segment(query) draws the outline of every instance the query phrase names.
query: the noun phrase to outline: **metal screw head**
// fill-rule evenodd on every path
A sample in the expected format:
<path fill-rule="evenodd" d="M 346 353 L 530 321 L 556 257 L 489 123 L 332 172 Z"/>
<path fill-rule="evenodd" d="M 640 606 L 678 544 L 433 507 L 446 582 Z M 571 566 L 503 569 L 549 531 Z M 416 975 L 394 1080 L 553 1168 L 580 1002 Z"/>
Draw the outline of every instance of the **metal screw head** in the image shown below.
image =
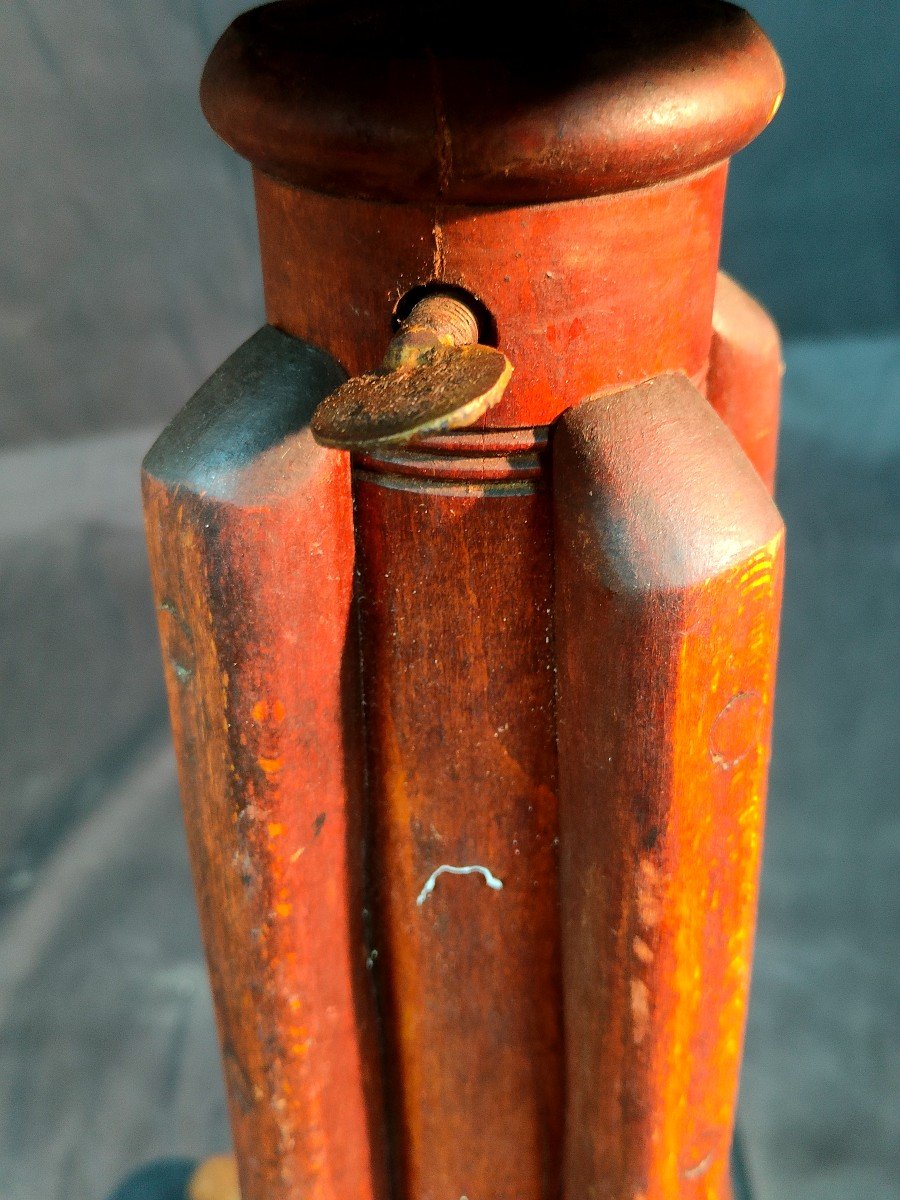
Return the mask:
<path fill-rule="evenodd" d="M 501 399 L 512 372 L 512 365 L 500 351 L 480 344 L 435 347 L 409 364 L 386 372 L 352 377 L 320 404 L 312 419 L 312 434 L 320 444 L 346 450 L 363 450 L 410 439 L 472 424 Z"/>
<path fill-rule="evenodd" d="M 351 378 L 321 403 L 312 418 L 311 430 L 318 443 L 343 450 L 366 450 L 472 424 L 501 399 L 512 372 L 512 366 L 500 351 L 478 343 L 478 321 L 470 308 L 455 296 L 437 290 L 420 299 L 402 323 L 378 371 Z"/>

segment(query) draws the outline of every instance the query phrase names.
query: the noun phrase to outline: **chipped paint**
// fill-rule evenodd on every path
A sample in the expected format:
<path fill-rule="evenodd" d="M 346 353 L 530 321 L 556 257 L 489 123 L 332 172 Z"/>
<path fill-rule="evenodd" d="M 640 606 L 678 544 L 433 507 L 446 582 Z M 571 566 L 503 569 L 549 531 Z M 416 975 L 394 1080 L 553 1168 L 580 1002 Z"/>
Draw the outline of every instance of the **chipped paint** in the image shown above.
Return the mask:
<path fill-rule="evenodd" d="M 649 1029 L 650 1018 L 649 1001 L 649 990 L 646 984 L 640 980 L 632 980 L 630 984 L 630 996 L 632 1020 L 632 1034 L 635 1045 L 640 1045 L 644 1040 Z"/>
<path fill-rule="evenodd" d="M 653 961 L 654 955 L 652 949 L 642 938 L 635 936 L 632 943 L 633 954 L 645 965 L 649 965 Z"/>
<path fill-rule="evenodd" d="M 271 702 L 260 698 L 251 708 L 251 715 L 254 721 L 261 723 L 268 721 L 275 724 L 280 724 L 284 719 L 286 712 L 284 704 L 279 698 Z"/>
<path fill-rule="evenodd" d="M 636 900 L 639 918 L 642 924 L 648 928 L 653 928 L 659 921 L 661 914 L 660 888 L 659 873 L 653 861 L 647 857 L 643 857 L 639 864 L 638 871 Z"/>
<path fill-rule="evenodd" d="M 762 698 L 758 692 L 752 689 L 738 692 L 722 707 L 711 726 L 709 737 L 709 753 L 719 769 L 730 770 L 743 760 L 759 743 L 759 729 L 764 711 Z"/>

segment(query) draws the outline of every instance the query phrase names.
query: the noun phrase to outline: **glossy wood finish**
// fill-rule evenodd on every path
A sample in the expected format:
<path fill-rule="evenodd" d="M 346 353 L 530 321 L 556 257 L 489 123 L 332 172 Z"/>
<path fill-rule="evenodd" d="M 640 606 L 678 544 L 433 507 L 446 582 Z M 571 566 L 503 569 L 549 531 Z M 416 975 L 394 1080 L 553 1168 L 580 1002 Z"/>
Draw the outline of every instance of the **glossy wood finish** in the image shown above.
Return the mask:
<path fill-rule="evenodd" d="M 250 359 L 240 357 L 187 408 L 148 459 L 145 497 L 189 838 L 223 1044 L 244 1200 L 724 1200 L 753 923 L 777 621 L 781 526 L 763 485 L 717 411 L 763 475 L 771 476 L 777 383 L 770 331 L 744 295 L 716 278 L 727 158 L 771 117 L 783 86 L 776 56 L 751 20 L 729 5 L 563 4 L 552 20 L 505 22 L 511 37 L 491 39 L 480 9 L 396 6 L 387 48 L 347 6 L 290 3 L 243 17 L 215 51 L 202 92 L 213 126 L 253 161 L 269 331 Z M 306 426 L 312 406 L 341 376 L 377 366 L 410 293 L 435 282 L 461 289 L 484 317 L 481 335 L 513 361 L 511 386 L 480 427 L 354 457 L 352 479 L 346 455 L 313 447 Z M 572 38 L 571 19 L 603 37 Z M 448 40 L 432 43 L 435 15 Z"/>
<path fill-rule="evenodd" d="M 686 180 L 636 192 L 523 208 L 474 209 L 385 204 L 323 196 L 255 174 L 267 316 L 271 323 L 328 350 L 354 375 L 379 364 L 390 336 L 390 320 L 396 304 L 407 291 L 435 280 L 461 287 L 482 301 L 494 319 L 497 343 L 515 367 L 503 400 L 482 419 L 486 429 L 548 424 L 564 410 L 600 390 L 677 369 L 696 379 L 705 376 L 709 351 L 726 170 L 724 165 Z"/>
<path fill-rule="evenodd" d="M 557 704 L 560 775 L 560 886 L 566 1052 L 565 1200 L 589 1197 L 718 1200 L 729 1196 L 728 1164 L 750 969 L 772 706 L 781 579 L 782 525 L 763 485 L 739 447 L 703 397 L 681 376 L 668 376 L 582 405 L 561 419 L 554 443 Z"/>
<path fill-rule="evenodd" d="M 272 329 L 264 329 L 231 358 L 171 425 L 146 458 L 144 480 L 147 531 L 189 846 L 218 1022 L 244 1200 L 385 1200 L 384 1106 L 362 921 L 362 785 L 357 635 L 352 611 L 353 541 L 348 459 L 315 446 L 306 426 L 313 406 L 343 378 L 335 362 Z"/>
<path fill-rule="evenodd" d="M 355 485 L 368 739 L 376 980 L 382 1000 L 395 1142 L 395 1195 L 406 1200 L 487 1195 L 496 1200 L 549 1200 L 557 1191 L 562 1123 L 561 997 L 559 988 L 552 575 L 549 495 L 535 480 L 529 455 L 485 461 L 478 434 L 454 439 L 471 446 L 463 456 L 440 456 L 433 469 L 463 476 L 454 482 L 426 477 L 428 454 L 412 456 L 419 476 L 404 471 L 402 451 L 383 464 L 369 455 Z M 502 478 L 491 484 L 462 481 L 480 457 L 483 477 L 493 471 Z M 483 868 L 460 875 L 440 869 Z"/>
<path fill-rule="evenodd" d="M 774 488 L 783 368 L 779 333 L 769 314 L 731 278 L 719 272 L 714 301 L 708 384 L 708 397 L 715 410 L 730 428 L 770 491 Z"/>
<path fill-rule="evenodd" d="M 265 5 L 238 18 L 218 42 L 204 74 L 200 97 L 209 123 L 235 149 L 266 174 L 314 191 L 392 201 L 481 206 L 532 204 L 626 191 L 699 172 L 728 158 L 765 128 L 780 103 L 784 82 L 780 63 L 769 41 L 747 13 L 733 5 L 702 0 L 615 0 L 557 0 L 552 12 L 528 14 L 510 0 L 457 0 L 452 7 L 429 0 L 378 5 L 340 0 L 313 4 L 308 0 Z"/>

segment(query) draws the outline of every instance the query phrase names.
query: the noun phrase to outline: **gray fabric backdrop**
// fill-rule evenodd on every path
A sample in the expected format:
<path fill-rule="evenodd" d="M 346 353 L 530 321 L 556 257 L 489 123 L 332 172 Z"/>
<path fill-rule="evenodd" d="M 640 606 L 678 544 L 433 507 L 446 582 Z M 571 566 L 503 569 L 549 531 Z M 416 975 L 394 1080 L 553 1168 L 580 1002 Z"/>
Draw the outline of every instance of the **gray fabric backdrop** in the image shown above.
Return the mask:
<path fill-rule="evenodd" d="M 203 379 L 262 319 L 249 172 L 205 128 L 196 103 L 196 81 L 206 52 L 241 2 L 204 0 L 9 0 L 0 10 L 0 161 L 0 634 L 0 1200 L 100 1199 L 129 1167 L 157 1154 L 203 1154 L 225 1145 L 227 1132 L 208 993 L 191 899 L 168 736 L 136 489 L 137 463 L 155 433 Z M 789 571 L 763 904 L 742 1100 L 748 1155 L 760 1200 L 888 1200 L 898 1187 L 898 836 L 900 408 L 896 229 L 898 7 L 896 3 L 763 0 L 750 5 L 784 55 L 790 90 L 775 125 L 733 166 L 724 262 L 777 316 L 787 337 L 787 374 L 779 498 L 789 526 Z"/>

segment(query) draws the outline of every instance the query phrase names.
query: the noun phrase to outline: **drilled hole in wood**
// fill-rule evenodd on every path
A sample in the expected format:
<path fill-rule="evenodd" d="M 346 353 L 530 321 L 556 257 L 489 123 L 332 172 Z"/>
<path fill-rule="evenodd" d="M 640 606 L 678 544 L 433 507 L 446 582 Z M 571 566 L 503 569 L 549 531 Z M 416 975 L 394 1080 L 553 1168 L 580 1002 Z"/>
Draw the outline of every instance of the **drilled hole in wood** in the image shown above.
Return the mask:
<path fill-rule="evenodd" d="M 451 296 L 467 306 L 475 317 L 478 325 L 478 339 L 481 344 L 495 347 L 499 344 L 496 323 L 491 313 L 481 300 L 464 288 L 438 281 L 432 281 L 426 284 L 413 287 L 400 298 L 395 306 L 392 318 L 392 328 L 396 331 L 418 302 L 429 296 L 438 293 Z"/>

